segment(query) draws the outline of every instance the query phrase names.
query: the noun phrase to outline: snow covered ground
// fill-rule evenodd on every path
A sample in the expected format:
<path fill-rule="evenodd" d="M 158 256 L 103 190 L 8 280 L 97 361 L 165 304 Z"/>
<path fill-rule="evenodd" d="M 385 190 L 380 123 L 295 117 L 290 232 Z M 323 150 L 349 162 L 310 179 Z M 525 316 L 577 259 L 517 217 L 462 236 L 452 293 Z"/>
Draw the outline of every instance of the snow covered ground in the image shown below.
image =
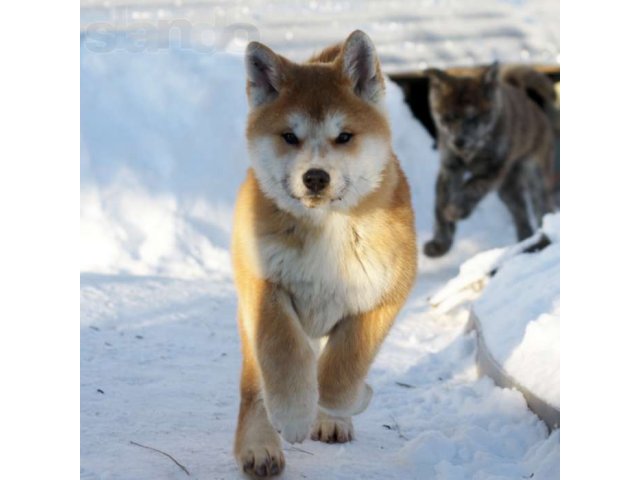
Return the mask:
<path fill-rule="evenodd" d="M 185 48 L 135 52 L 126 49 L 100 54 L 85 47 L 86 36 L 81 45 L 81 475 L 83 479 L 136 479 L 183 478 L 187 476 L 170 458 L 130 442 L 164 450 L 187 468 L 194 479 L 241 479 L 231 455 L 238 400 L 239 348 L 235 323 L 236 300 L 232 284 L 228 248 L 234 195 L 247 167 L 243 132 L 246 112 L 242 59 L 236 54 L 204 54 Z M 549 435 L 543 423 L 529 411 L 519 392 L 497 388 L 488 378 L 478 378 L 474 365 L 475 333 L 465 333 L 468 312 L 464 305 L 444 312 L 430 307 L 429 298 L 456 274 L 461 263 L 480 251 L 513 243 L 516 235 L 504 207 L 491 195 L 460 228 L 454 250 L 441 260 L 420 259 L 418 283 L 372 368 L 368 381 L 376 391 L 368 411 L 355 418 L 357 440 L 348 445 L 327 445 L 309 441 L 295 447 L 286 446 L 287 468 L 283 478 L 332 479 L 470 479 L 559 478 L 559 431 Z M 430 238 L 437 157 L 430 138 L 403 102 L 398 86 L 388 83 L 388 106 L 394 134 L 394 146 L 411 183 L 420 242 Z"/>

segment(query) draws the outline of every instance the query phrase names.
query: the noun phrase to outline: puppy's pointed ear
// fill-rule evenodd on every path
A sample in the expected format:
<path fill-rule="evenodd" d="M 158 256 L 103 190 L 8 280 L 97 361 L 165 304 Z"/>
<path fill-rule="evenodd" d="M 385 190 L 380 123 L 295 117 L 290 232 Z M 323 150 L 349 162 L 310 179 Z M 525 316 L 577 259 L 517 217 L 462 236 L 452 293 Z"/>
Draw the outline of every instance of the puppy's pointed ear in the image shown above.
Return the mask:
<path fill-rule="evenodd" d="M 383 100 L 385 87 L 384 80 L 374 45 L 370 38 L 363 31 L 357 30 L 350 34 L 344 44 L 341 59 L 343 72 L 349 80 L 356 95 L 367 101 L 374 103 L 379 103 Z"/>
<path fill-rule="evenodd" d="M 499 71 L 499 63 L 495 60 L 485 71 L 483 74 L 483 80 L 484 84 L 490 86 L 494 86 L 497 82 Z"/>
<path fill-rule="evenodd" d="M 283 59 L 266 46 L 258 42 L 252 42 L 247 45 L 245 53 L 245 66 L 247 78 L 247 94 L 251 108 L 256 107 L 272 101 L 277 97 L 282 86 L 284 65 Z"/>
<path fill-rule="evenodd" d="M 436 68 L 428 68 L 425 72 L 429 80 L 430 87 L 440 88 L 449 84 L 452 78 L 452 77 L 445 72 Z"/>

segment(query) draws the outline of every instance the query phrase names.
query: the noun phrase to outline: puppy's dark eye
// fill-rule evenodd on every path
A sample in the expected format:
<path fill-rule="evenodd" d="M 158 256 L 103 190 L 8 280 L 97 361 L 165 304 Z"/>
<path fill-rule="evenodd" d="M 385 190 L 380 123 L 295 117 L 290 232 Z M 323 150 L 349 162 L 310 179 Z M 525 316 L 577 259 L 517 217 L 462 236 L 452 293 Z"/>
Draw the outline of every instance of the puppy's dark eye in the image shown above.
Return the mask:
<path fill-rule="evenodd" d="M 291 132 L 287 132 L 282 134 L 282 137 L 288 145 L 297 145 L 299 144 L 299 140 L 297 136 L 293 133 Z"/>
<path fill-rule="evenodd" d="M 456 119 L 456 118 L 455 114 L 447 113 L 442 116 L 442 120 L 446 123 L 451 123 L 455 121 Z"/>
<path fill-rule="evenodd" d="M 345 144 L 349 142 L 353 136 L 353 134 L 346 132 L 341 132 L 338 136 L 335 141 L 335 143 L 340 144 Z"/>

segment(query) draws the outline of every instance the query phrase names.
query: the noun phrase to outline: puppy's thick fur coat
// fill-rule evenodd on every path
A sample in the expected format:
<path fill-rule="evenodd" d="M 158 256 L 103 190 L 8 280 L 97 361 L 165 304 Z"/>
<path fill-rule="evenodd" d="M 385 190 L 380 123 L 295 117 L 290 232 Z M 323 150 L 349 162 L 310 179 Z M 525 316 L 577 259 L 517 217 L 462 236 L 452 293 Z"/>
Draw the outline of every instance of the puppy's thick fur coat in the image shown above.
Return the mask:
<path fill-rule="evenodd" d="M 415 230 L 408 183 L 392 150 L 390 129 L 384 108 L 384 81 L 372 41 L 362 32 L 356 31 L 341 45 L 330 47 L 303 64 L 295 64 L 254 41 L 246 50 L 247 90 L 250 106 L 247 135 L 251 166 L 238 195 L 234 223 L 232 254 L 239 301 L 238 318 L 243 354 L 240 409 L 235 441 L 235 456 L 242 470 L 257 477 L 277 475 L 285 468 L 279 432 L 288 442 L 301 442 L 308 436 L 326 442 L 344 442 L 353 439 L 352 416 L 367 408 L 372 392 L 365 382 L 368 369 L 412 287 L 416 270 Z M 326 338 L 326 345 L 320 349 L 320 339 Z"/>

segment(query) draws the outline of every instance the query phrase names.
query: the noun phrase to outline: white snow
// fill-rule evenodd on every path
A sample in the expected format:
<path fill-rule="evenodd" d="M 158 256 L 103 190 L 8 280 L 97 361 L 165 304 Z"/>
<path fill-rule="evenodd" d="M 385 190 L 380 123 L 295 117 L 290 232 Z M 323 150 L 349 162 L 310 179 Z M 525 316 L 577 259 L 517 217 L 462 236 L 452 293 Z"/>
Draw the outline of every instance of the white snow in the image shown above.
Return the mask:
<path fill-rule="evenodd" d="M 546 215 L 543 230 L 553 243 L 538 253 L 518 255 L 503 263 L 473 306 L 479 320 L 489 352 L 506 373 L 541 399 L 559 409 L 560 405 L 560 236 L 559 232 L 560 214 Z"/>
<path fill-rule="evenodd" d="M 232 283 L 228 248 L 234 195 L 247 167 L 244 137 L 246 106 L 242 57 L 228 54 L 202 54 L 185 48 L 134 53 L 124 50 L 100 54 L 81 46 L 81 478 L 86 479 L 131 479 L 186 478 L 184 474 L 167 456 L 130 444 L 135 442 L 165 451 L 189 469 L 193 478 L 241 479 L 231 453 L 237 410 L 240 355 L 235 322 L 236 300 Z M 308 441 L 295 447 L 286 445 L 287 469 L 282 478 L 333 479 L 468 479 L 559 478 L 559 432 L 548 433 L 543 423 L 527 409 L 521 393 L 496 387 L 488 378 L 478 378 L 475 367 L 475 333 L 466 333 L 467 305 L 431 309 L 428 298 L 457 273 L 460 264 L 479 252 L 512 244 L 516 234 L 505 209 L 492 194 L 459 229 L 454 250 L 438 261 L 420 257 L 418 281 L 368 376 L 375 392 L 369 409 L 354 419 L 357 440 L 348 445 L 329 445 Z M 388 106 L 394 134 L 394 147 L 411 183 L 420 244 L 430 237 L 437 156 L 429 136 L 411 114 L 396 84 L 388 83 Z"/>
<path fill-rule="evenodd" d="M 157 48 L 158 40 L 209 53 L 222 51 L 236 53 L 242 52 L 247 39 L 262 41 L 278 52 L 297 59 L 307 58 L 320 47 L 343 40 L 354 29 L 363 29 L 373 38 L 387 72 L 488 63 L 492 61 L 555 64 L 560 62 L 559 11 L 557 0 L 349 0 L 327 1 L 308 0 L 223 2 L 214 0 L 165 2 L 158 6 L 158 0 L 82 0 L 81 27 L 92 39 L 92 45 L 105 47 L 104 24 L 130 34 L 136 41 L 119 43 L 117 48 L 140 49 L 148 40 Z M 174 28 L 171 36 L 165 34 L 167 27 Z"/>
<path fill-rule="evenodd" d="M 171 275 L 180 277 L 231 276 L 228 248 L 233 203 L 236 189 L 247 166 L 243 136 L 246 107 L 243 84 L 237 80 L 245 74 L 237 57 L 227 55 L 205 56 L 189 52 L 150 54 L 134 54 L 127 52 L 112 54 L 83 54 L 81 60 L 81 184 L 81 270 L 97 272 Z"/>

